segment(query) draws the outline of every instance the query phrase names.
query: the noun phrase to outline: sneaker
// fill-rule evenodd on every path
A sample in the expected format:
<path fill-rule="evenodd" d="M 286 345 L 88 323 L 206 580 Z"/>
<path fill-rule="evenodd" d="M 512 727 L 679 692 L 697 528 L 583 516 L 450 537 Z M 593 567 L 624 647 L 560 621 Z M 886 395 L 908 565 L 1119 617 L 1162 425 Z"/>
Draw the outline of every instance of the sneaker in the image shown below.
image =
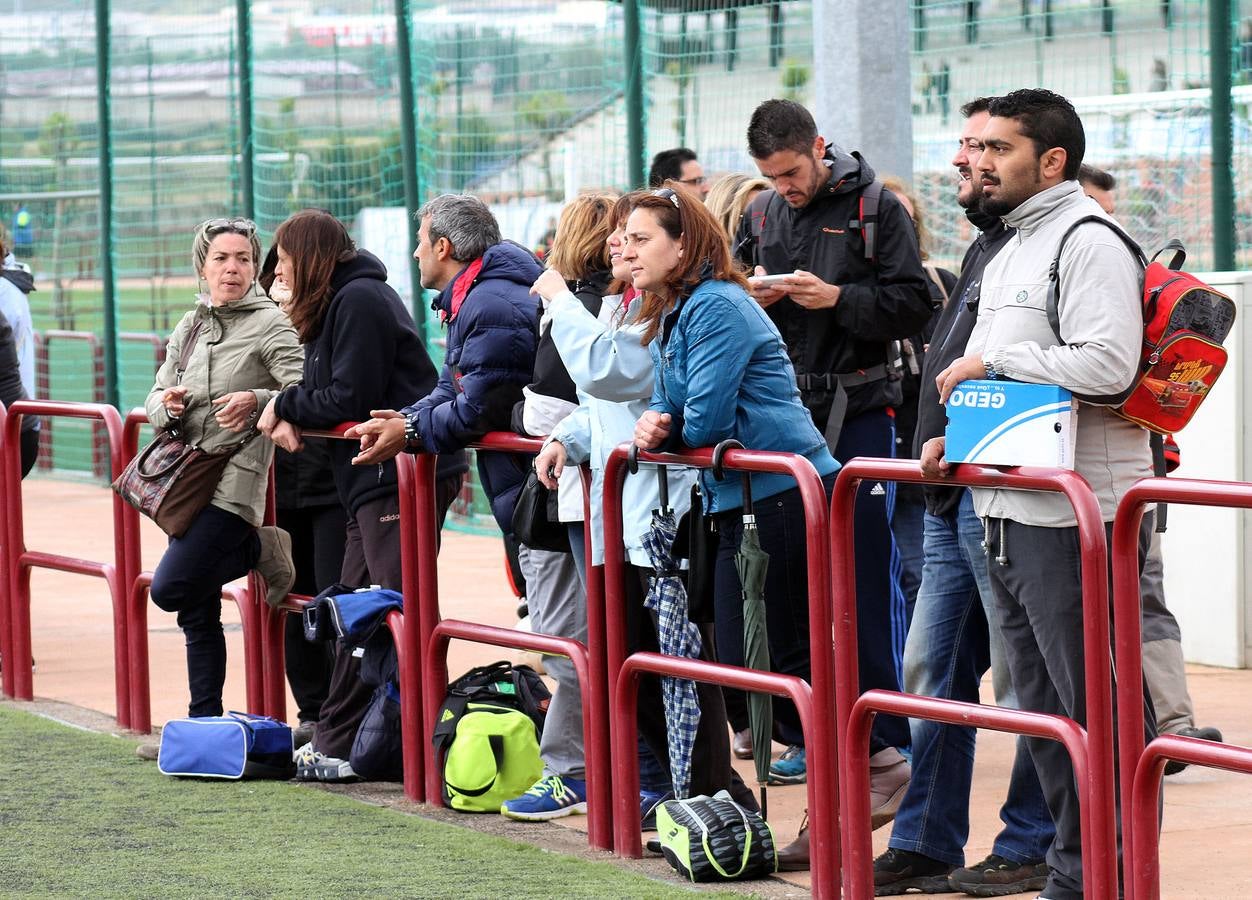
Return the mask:
<path fill-rule="evenodd" d="M 873 755 L 870 760 L 870 801 L 872 829 L 877 829 L 893 820 L 898 810 L 911 779 L 911 767 L 897 749 L 889 747 Z"/>
<path fill-rule="evenodd" d="M 655 831 L 657 827 L 656 820 L 657 809 L 661 803 L 674 797 L 673 791 L 652 791 L 640 789 L 641 831 Z"/>
<path fill-rule="evenodd" d="M 996 897 L 1043 889 L 1047 883 L 1048 869 L 1046 862 L 1042 859 L 1019 863 L 994 853 L 983 860 L 971 866 L 955 870 L 949 875 L 948 883 L 954 889 L 975 897 Z"/>
<path fill-rule="evenodd" d="M 790 745 L 780 757 L 771 764 L 768 777 L 768 784 L 797 784 L 806 782 L 806 752 L 804 747 L 799 745 Z"/>
<path fill-rule="evenodd" d="M 1218 742 L 1223 741 L 1223 735 L 1219 730 L 1213 727 L 1198 728 L 1193 726 L 1187 726 L 1174 733 L 1180 736 Z M 1185 770 L 1189 764 L 1174 760 L 1167 760 L 1163 775 L 1169 776 L 1177 774 Z"/>
<path fill-rule="evenodd" d="M 524 821 L 544 821 L 576 814 L 585 814 L 587 810 L 586 797 L 586 781 L 553 775 L 542 778 L 521 796 L 504 802 L 500 808 L 500 813 L 508 818 Z"/>
<path fill-rule="evenodd" d="M 296 747 L 301 747 L 312 742 L 316 732 L 316 722 L 305 720 L 299 722 L 298 726 L 292 730 L 293 745 Z"/>
<path fill-rule="evenodd" d="M 314 781 L 331 783 L 357 781 L 358 777 L 347 760 L 327 756 L 315 750 L 311 742 L 301 746 L 293 755 L 296 766 L 296 779 L 302 781 Z"/>
<path fill-rule="evenodd" d="M 160 742 L 159 740 L 140 743 L 136 748 L 136 756 L 141 759 L 147 761 L 156 761 L 159 756 Z"/>
<path fill-rule="evenodd" d="M 913 893 L 926 894 L 951 893 L 957 891 L 949 883 L 949 875 L 956 867 L 915 852 L 894 848 L 890 848 L 874 861 L 875 896 L 895 896 Z"/>
<path fill-rule="evenodd" d="M 285 600 L 290 591 L 295 579 L 295 570 L 291 550 L 291 539 L 288 532 L 275 526 L 262 526 L 257 529 L 261 550 L 253 569 L 264 579 L 268 589 L 265 600 L 269 606 L 275 608 Z"/>

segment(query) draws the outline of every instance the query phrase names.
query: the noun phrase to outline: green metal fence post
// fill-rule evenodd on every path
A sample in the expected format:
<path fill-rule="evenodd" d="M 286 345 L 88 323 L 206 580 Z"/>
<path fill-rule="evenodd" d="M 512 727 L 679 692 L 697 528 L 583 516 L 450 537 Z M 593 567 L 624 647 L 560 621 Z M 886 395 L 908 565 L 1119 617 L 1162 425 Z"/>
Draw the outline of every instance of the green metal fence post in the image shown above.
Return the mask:
<path fill-rule="evenodd" d="M 424 302 L 418 265 L 415 257 L 417 224 L 414 218 L 421 202 L 417 147 L 417 103 L 412 58 L 411 16 L 409 0 L 395 0 L 397 47 L 399 62 L 401 139 L 409 255 L 409 270 L 412 294 L 411 301 L 411 312 L 421 334 L 425 337 L 426 306 Z"/>
<path fill-rule="evenodd" d="M 1211 0 L 1210 8 L 1211 125 L 1211 168 L 1214 270 L 1229 271 L 1235 269 L 1235 203 L 1233 169 L 1232 104 L 1232 55 L 1231 0 Z"/>
<path fill-rule="evenodd" d="M 628 175 L 631 189 L 645 186 L 645 136 L 646 128 L 643 103 L 643 58 L 642 54 L 639 0 L 622 0 L 624 16 L 624 66 L 626 75 L 625 94 L 625 106 L 627 130 Z"/>
<path fill-rule="evenodd" d="M 243 212 L 246 217 L 255 220 L 256 212 L 253 172 L 253 68 L 251 34 L 250 0 L 237 0 L 236 5 L 239 81 L 240 142 L 239 146 L 240 160 L 239 170 L 240 192 L 243 202 Z"/>
<path fill-rule="evenodd" d="M 97 105 L 100 237 L 103 317 L 103 331 L 105 402 L 120 408 L 116 297 L 114 281 L 113 220 L 113 165 L 110 98 L 110 11 L 109 0 L 95 0 Z"/>

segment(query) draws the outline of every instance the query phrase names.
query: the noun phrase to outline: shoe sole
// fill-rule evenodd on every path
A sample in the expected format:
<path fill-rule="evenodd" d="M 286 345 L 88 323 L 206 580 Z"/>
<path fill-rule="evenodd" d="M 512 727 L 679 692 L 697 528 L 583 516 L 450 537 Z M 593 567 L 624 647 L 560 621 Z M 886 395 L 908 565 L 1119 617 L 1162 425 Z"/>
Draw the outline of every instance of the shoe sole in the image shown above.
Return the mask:
<path fill-rule="evenodd" d="M 892 821 L 897 813 L 910 782 L 906 780 L 882 805 L 872 812 L 871 820 L 872 830 L 876 830 Z"/>
<path fill-rule="evenodd" d="M 1038 876 L 1003 885 L 991 885 L 983 883 L 966 883 L 949 879 L 948 884 L 954 889 L 975 897 L 994 897 L 1009 896 L 1020 893 L 1041 890 L 1046 886 L 1047 876 Z"/>
<path fill-rule="evenodd" d="M 555 819 L 577 814 L 587 814 L 587 802 L 581 802 L 554 810 L 550 810 L 539 812 L 518 812 L 509 810 L 502 806 L 499 813 L 503 816 L 518 821 L 549 821 Z"/>
<path fill-rule="evenodd" d="M 768 775 L 767 785 L 784 785 L 801 784 L 806 783 L 807 777 L 807 772 L 797 775 L 791 776 L 776 774 L 772 772 Z"/>
<path fill-rule="evenodd" d="M 311 766 L 297 766 L 296 777 L 297 781 L 331 783 L 346 783 L 355 782 L 363 780 L 354 773 L 344 774 L 339 765 L 330 766 L 326 765 L 313 765 Z"/>
<path fill-rule="evenodd" d="M 909 894 L 928 894 L 955 893 L 954 889 L 950 886 L 947 875 L 934 875 L 932 876 L 918 876 L 905 878 L 892 883 L 875 886 L 875 896 L 899 896 Z"/>
<path fill-rule="evenodd" d="M 745 750 L 734 749 L 732 751 L 735 758 L 742 760 L 751 760 L 754 758 L 754 754 L 751 749 L 744 751 Z"/>

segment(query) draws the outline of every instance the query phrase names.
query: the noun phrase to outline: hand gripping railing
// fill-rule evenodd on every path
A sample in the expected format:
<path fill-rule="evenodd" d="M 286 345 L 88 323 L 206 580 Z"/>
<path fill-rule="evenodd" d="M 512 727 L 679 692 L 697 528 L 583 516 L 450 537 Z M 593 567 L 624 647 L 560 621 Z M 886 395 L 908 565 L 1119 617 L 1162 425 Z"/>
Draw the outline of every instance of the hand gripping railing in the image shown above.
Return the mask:
<path fill-rule="evenodd" d="M 143 733 L 151 730 L 151 688 L 150 659 L 147 622 L 147 601 L 154 572 L 142 571 L 139 511 L 115 497 L 122 505 L 122 523 L 126 560 L 126 576 L 121 580 L 125 592 L 125 613 L 127 620 L 128 645 L 127 654 L 131 673 L 130 684 L 131 729 Z M 225 585 L 222 589 L 222 597 L 235 603 L 240 613 L 243 636 L 246 701 L 247 710 L 252 713 L 264 713 L 262 625 L 254 573 L 250 573 L 245 586 Z M 144 408 L 135 408 L 127 415 L 122 428 L 121 451 L 123 466 L 138 454 L 139 430 L 149 422 Z"/>
<path fill-rule="evenodd" d="M 837 727 L 845 743 L 840 769 L 842 781 L 842 832 L 849 897 L 856 900 L 873 897 L 868 754 L 871 721 L 877 711 L 1054 739 L 1064 744 L 1072 759 L 1080 799 L 1084 888 L 1091 898 L 1115 897 L 1117 889 L 1107 558 L 1105 532 L 1099 505 L 1086 480 L 1072 471 L 1035 468 L 998 469 L 972 465 L 955 465 L 950 476 L 940 480 L 923 477 L 916 460 L 855 459 L 844 465 L 837 479 L 831 506 L 831 544 L 834 602 Z M 1063 493 L 1075 510 L 1081 548 L 1087 714 L 1086 730 L 1065 717 L 875 690 L 859 697 L 853 514 L 858 486 L 865 479 L 1040 491 Z"/>
<path fill-rule="evenodd" d="M 1144 748 L 1144 726 L 1140 578 L 1137 537 L 1146 506 L 1152 502 L 1233 508 L 1252 509 L 1252 484 L 1172 478 L 1145 478 L 1133 485 L 1121 499 L 1114 522 L 1112 542 L 1114 605 L 1114 652 L 1117 685 L 1120 776 L 1122 791 L 1125 900 L 1156 900 L 1159 896 L 1159 830 L 1158 815 L 1162 774 L 1167 760 L 1252 774 L 1252 749 L 1173 735 L 1159 736 Z"/>
<path fill-rule="evenodd" d="M 6 538 L 4 549 L 8 582 L 8 649 L 3 654 L 3 688 L 6 695 L 25 700 L 33 699 L 30 606 L 30 569 L 37 567 L 105 578 L 113 603 L 115 691 L 118 725 L 131 728 L 130 669 L 127 658 L 127 618 L 125 613 L 124 590 L 128 567 L 123 521 L 124 502 L 116 494 L 112 495 L 114 560 L 108 563 L 25 549 L 21 484 L 20 427 L 24 415 L 97 420 L 102 422 L 107 436 L 111 476 L 117 478 L 126 464 L 121 452 L 122 424 L 118 411 L 107 404 L 61 401 L 17 400 L 9 409 L 3 425 Z"/>
<path fill-rule="evenodd" d="M 424 579 L 419 595 L 421 602 L 421 646 L 427 651 L 423 661 L 425 741 L 429 742 L 435 730 L 438 711 L 448 692 L 447 649 L 452 638 L 510 648 L 568 656 L 579 680 L 583 715 L 585 762 L 588 797 L 588 841 L 594 846 L 607 849 L 611 846 L 611 809 L 609 804 L 608 771 L 609 758 L 607 738 L 602 650 L 602 616 L 589 579 L 587 616 L 588 634 L 587 645 L 574 639 L 525 632 L 461 620 L 440 620 L 437 571 L 431 554 L 431 564 L 420 566 Z M 534 454 L 541 449 L 544 441 L 504 432 L 491 432 L 469 447 L 474 450 Z M 426 801 L 442 806 L 442 778 L 434 752 L 428 752 L 426 759 Z M 435 528 L 432 474 L 430 501 L 424 527 L 417 530 L 430 533 L 429 544 L 433 551 Z M 584 500 L 585 522 L 591 523 L 584 471 Z"/>
<path fill-rule="evenodd" d="M 809 460 L 793 454 L 739 449 L 726 451 L 722 461 L 724 468 L 744 472 L 771 472 L 795 477 L 805 511 L 812 687 L 795 677 L 709 662 L 639 652 L 627 658 L 623 595 L 625 574 L 621 495 L 626 473 L 628 446 L 615 448 L 606 463 L 604 484 L 605 606 L 608 678 L 617 701 L 611 711 L 613 745 L 615 848 L 620 855 L 639 857 L 642 852 L 639 823 L 636 727 L 636 687 L 639 673 L 649 672 L 789 697 L 796 703 L 805 737 L 808 763 L 808 792 L 813 895 L 819 897 L 839 896 L 839 877 L 837 821 L 836 734 L 824 726 L 834 713 L 826 498 L 820 478 Z M 639 462 L 710 469 L 714 463 L 712 447 L 675 454 L 638 453 Z"/>

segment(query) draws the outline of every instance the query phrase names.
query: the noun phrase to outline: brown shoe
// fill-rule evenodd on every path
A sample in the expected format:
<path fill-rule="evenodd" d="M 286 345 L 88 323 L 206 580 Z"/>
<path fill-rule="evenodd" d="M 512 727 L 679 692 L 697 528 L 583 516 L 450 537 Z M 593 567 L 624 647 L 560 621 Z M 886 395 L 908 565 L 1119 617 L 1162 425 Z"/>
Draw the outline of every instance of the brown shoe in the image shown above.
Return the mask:
<path fill-rule="evenodd" d="M 275 526 L 261 526 L 257 530 L 261 548 L 260 554 L 254 568 L 267 585 L 266 604 L 275 608 L 287 598 L 295 579 L 295 572 L 291 549 L 291 539 L 288 532 Z"/>
<path fill-rule="evenodd" d="M 754 752 L 752 740 L 752 735 L 750 729 L 743 729 L 745 730 L 735 732 L 732 741 L 732 752 L 736 758 L 744 760 L 749 760 L 754 758 Z"/>
<path fill-rule="evenodd" d="M 891 746 L 875 754 L 870 758 L 870 800 L 872 829 L 877 829 L 893 820 L 898 810 L 911 778 L 911 766 L 897 750 Z"/>
<path fill-rule="evenodd" d="M 796 839 L 791 843 L 777 852 L 778 871 L 804 871 L 810 869 L 810 857 L 809 834 L 806 811 L 805 816 Z"/>

